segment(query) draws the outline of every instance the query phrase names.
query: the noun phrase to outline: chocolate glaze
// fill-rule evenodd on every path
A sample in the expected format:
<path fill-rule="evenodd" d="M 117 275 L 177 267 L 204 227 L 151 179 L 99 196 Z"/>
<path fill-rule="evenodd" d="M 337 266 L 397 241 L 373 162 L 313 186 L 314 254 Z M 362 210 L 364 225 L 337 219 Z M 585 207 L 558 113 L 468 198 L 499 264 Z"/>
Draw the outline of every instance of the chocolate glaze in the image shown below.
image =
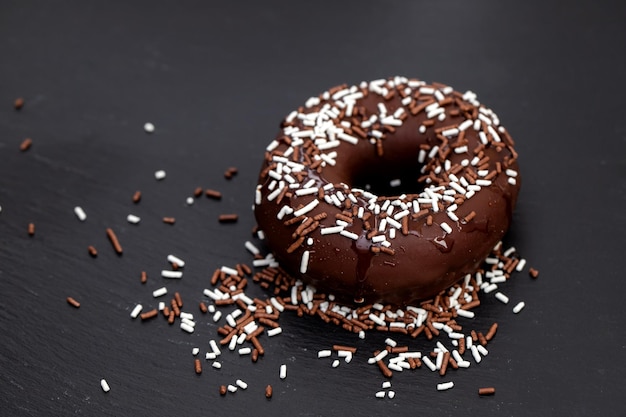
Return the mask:
<path fill-rule="evenodd" d="M 293 214 L 277 219 L 285 204 L 295 209 L 319 198 L 317 194 L 298 196 L 290 188 L 279 198 L 268 202 L 269 186 L 275 178 L 268 175 L 268 169 L 277 164 L 272 159 L 286 152 L 293 138 L 285 139 L 285 128 L 309 129 L 297 118 L 283 121 L 283 131 L 276 137 L 280 144 L 268 152 L 262 166 L 258 190 L 262 194 L 261 203 L 254 206 L 258 226 L 264 231 L 267 243 L 283 268 L 322 291 L 331 292 L 345 301 L 366 302 L 382 301 L 395 304 L 403 304 L 435 295 L 469 273 L 474 272 L 509 227 L 521 182 L 518 174 L 512 181 L 504 170 L 518 171 L 513 142 L 492 113 L 486 112 L 494 127 L 499 129 L 499 140 L 488 134 L 488 145 L 481 145 L 481 139 L 473 126 L 464 130 L 465 142 L 455 145 L 456 137 L 442 138 L 441 129 L 459 125 L 467 119 L 477 120 L 479 103 L 440 84 L 423 86 L 436 89 L 455 99 L 445 104 L 445 120 L 427 117 L 426 110 L 410 115 L 409 106 L 402 106 L 400 90 L 406 94 L 407 82 L 399 87 L 387 86 L 396 93 L 387 99 L 361 88 L 367 95 L 358 101 L 354 108 L 362 108 L 360 118 L 365 119 L 379 112 L 378 103 L 383 103 L 391 115 L 398 107 L 405 107 L 408 116 L 401 125 L 384 132 L 382 156 L 369 139 L 360 139 L 355 145 L 342 140 L 339 146 L 328 151 L 336 151 L 335 164 L 313 169 L 307 166 L 299 178 L 293 174 L 300 186 L 315 178 L 315 186 L 344 183 L 350 190 L 357 178 L 373 178 L 380 172 L 391 173 L 413 169 L 416 179 L 432 172 L 448 158 L 450 167 L 474 158 L 476 149 L 483 150 L 479 158 L 490 157 L 482 169 L 491 172 L 491 185 L 484 186 L 469 199 L 460 200 L 457 193 L 458 208 L 454 212 L 460 220 L 454 222 L 445 212 L 452 202 L 439 200 L 443 205 L 437 212 L 430 208 L 426 214 L 417 218 L 409 217 L 407 235 L 397 229 L 395 239 L 387 238 L 394 253 L 372 252 L 381 246 L 368 239 L 364 221 L 357 218 L 345 229 L 359 236 L 356 241 L 339 234 L 322 235 L 319 228 L 335 226 L 336 214 L 351 211 L 343 204 L 341 208 L 320 198 L 320 204 L 304 215 L 309 218 L 322 213 L 328 214 L 318 227 L 307 235 L 300 246 L 290 254 L 287 249 L 296 239 L 294 232 L 301 222 L 288 226 L 284 224 Z M 433 156 L 434 162 L 425 161 L 425 172 L 420 172 L 424 164 L 417 163 L 421 145 L 428 151 L 439 145 L 440 154 Z M 326 104 L 334 104 L 332 98 L 326 100 L 322 94 L 319 104 L 299 109 L 300 115 L 316 112 Z M 458 173 L 456 177 L 473 178 L 478 169 L 471 164 Z M 306 274 L 299 274 L 302 254 L 307 249 L 310 255 Z M 303 146 L 310 146 L 311 139 L 305 138 L 295 159 L 306 166 Z M 371 228 L 377 229 L 384 216 L 374 215 L 368 219 Z M 357 205 L 367 207 L 371 202 L 357 192 Z M 415 195 L 422 193 L 426 185 L 423 180 L 415 183 Z M 456 153 L 450 146 L 467 145 L 467 152 Z M 353 127 L 357 119 L 341 115 L 336 120 L 351 120 Z M 449 234 L 439 225 L 446 222 L 453 229 Z M 419 126 L 435 122 L 422 133 L 418 132 Z M 473 211 L 476 215 L 467 222 L 463 218 Z M 400 199 L 410 206 L 412 195 Z M 422 96 L 416 87 L 411 89 L 412 95 Z M 488 133 L 485 121 L 479 129 Z M 432 216 L 432 225 L 427 225 L 428 215 Z M 308 246 L 306 238 L 312 238 L 313 244 Z M 381 206 L 384 197 L 378 195 Z M 444 159 L 440 155 L 448 149 Z M 436 177 L 441 178 L 445 168 Z M 358 137 L 352 130 L 351 137 Z M 288 152 L 291 161 L 295 158 Z"/>

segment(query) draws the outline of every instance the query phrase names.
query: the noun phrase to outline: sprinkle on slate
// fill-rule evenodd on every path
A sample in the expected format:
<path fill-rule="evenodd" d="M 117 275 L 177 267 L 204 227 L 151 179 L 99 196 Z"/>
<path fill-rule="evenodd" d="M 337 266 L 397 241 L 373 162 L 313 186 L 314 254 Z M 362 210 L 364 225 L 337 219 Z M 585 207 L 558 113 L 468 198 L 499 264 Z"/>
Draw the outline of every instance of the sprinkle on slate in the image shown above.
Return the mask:
<path fill-rule="evenodd" d="M 124 252 L 115 233 L 111 228 L 107 228 L 106 231 L 107 236 L 109 239 L 116 253 L 120 255 Z"/>
<path fill-rule="evenodd" d="M 265 389 L 265 397 L 268 399 L 272 398 L 273 393 L 273 389 L 271 385 L 267 385 Z"/>
<path fill-rule="evenodd" d="M 90 245 L 88 247 L 88 251 L 89 255 L 90 255 L 95 258 L 98 254 L 97 250 L 94 246 Z"/>
<path fill-rule="evenodd" d="M 28 229 L 27 229 L 29 236 L 34 236 L 35 232 L 35 224 L 33 223 L 29 223 L 28 225 Z"/>
<path fill-rule="evenodd" d="M 153 133 L 155 129 L 155 127 L 152 123 L 148 122 L 144 124 L 144 131 L 147 133 Z"/>
<path fill-rule="evenodd" d="M 229 167 L 224 173 L 224 177 L 229 180 L 238 173 L 238 169 L 235 167 Z"/>
<path fill-rule="evenodd" d="M 29 138 L 25 138 L 20 145 L 20 151 L 24 152 L 30 149 L 32 145 L 32 139 Z"/>
<path fill-rule="evenodd" d="M 213 199 L 220 200 L 222 197 L 222 193 L 218 191 L 211 189 L 206 189 L 205 192 L 206 196 Z"/>
<path fill-rule="evenodd" d="M 529 273 L 531 277 L 536 279 L 539 275 L 539 271 L 538 270 L 534 268 L 530 268 L 529 271 Z"/>
<path fill-rule="evenodd" d="M 17 98 L 16 98 L 14 102 L 14 106 L 15 110 L 21 110 L 23 107 L 25 103 L 25 101 L 23 98 L 19 97 Z"/>
<path fill-rule="evenodd" d="M 162 221 L 167 224 L 171 224 L 171 225 L 175 224 L 175 220 L 176 221 L 174 217 L 163 217 Z"/>
<path fill-rule="evenodd" d="M 478 393 L 478 395 L 482 396 L 493 395 L 495 394 L 495 388 L 493 387 L 482 387 L 484 388 L 479 388 Z"/>
<path fill-rule="evenodd" d="M 141 191 L 136 191 L 133 195 L 132 199 L 133 203 L 137 204 L 138 203 L 140 202 L 142 196 Z"/>
<path fill-rule="evenodd" d="M 67 303 L 76 308 L 78 308 L 80 307 L 80 303 L 72 297 L 70 296 L 71 297 L 67 297 L 66 302 L 67 300 Z"/>
<path fill-rule="evenodd" d="M 219 214 L 218 221 L 221 223 L 232 223 L 237 222 L 238 218 L 238 215 L 236 214 L 221 214 L 220 216 Z"/>
<path fill-rule="evenodd" d="M 108 383 L 105 379 L 101 379 L 100 383 L 102 390 L 106 393 L 110 391 L 110 387 Z"/>

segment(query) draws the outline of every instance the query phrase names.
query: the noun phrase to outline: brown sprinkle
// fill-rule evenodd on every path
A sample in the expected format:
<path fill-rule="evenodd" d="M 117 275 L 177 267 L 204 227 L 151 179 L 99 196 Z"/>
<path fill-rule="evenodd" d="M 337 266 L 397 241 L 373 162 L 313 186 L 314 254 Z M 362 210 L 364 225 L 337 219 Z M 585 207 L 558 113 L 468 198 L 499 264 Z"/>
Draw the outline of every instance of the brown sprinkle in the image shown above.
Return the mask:
<path fill-rule="evenodd" d="M 91 256 L 95 258 L 98 254 L 97 250 L 94 246 L 90 245 L 89 247 L 88 245 L 88 252 Z"/>
<path fill-rule="evenodd" d="M 487 333 L 485 337 L 486 341 L 490 341 L 495 335 L 498 327 L 498 325 L 495 321 L 491 326 Z"/>
<path fill-rule="evenodd" d="M 165 223 L 174 225 L 175 221 L 176 221 L 174 217 L 163 217 L 162 221 Z"/>
<path fill-rule="evenodd" d="M 208 312 L 208 308 L 206 304 L 204 302 L 200 302 L 199 304 L 199 308 L 202 313 L 206 313 Z"/>
<path fill-rule="evenodd" d="M 28 233 L 30 236 L 34 236 L 35 232 L 35 224 L 33 223 L 29 223 L 28 228 Z"/>
<path fill-rule="evenodd" d="M 201 196 L 203 194 L 203 190 L 202 187 L 196 187 L 193 194 L 196 198 Z"/>
<path fill-rule="evenodd" d="M 25 102 L 23 98 L 19 97 L 20 98 L 16 98 L 14 102 L 14 108 L 17 110 L 19 110 L 23 108 Z"/>
<path fill-rule="evenodd" d="M 539 271 L 538 270 L 534 268 L 530 268 L 529 270 L 529 274 L 532 278 L 536 279 L 539 275 Z"/>
<path fill-rule="evenodd" d="M 238 218 L 238 215 L 236 214 L 222 214 L 218 217 L 218 221 L 221 223 L 230 223 L 237 222 Z"/>
<path fill-rule="evenodd" d="M 495 393 L 495 388 L 493 387 L 482 387 L 484 388 L 479 388 L 478 393 L 479 395 L 483 396 L 490 395 L 494 395 Z"/>
<path fill-rule="evenodd" d="M 202 364 L 200 360 L 196 358 L 194 361 L 194 367 L 195 373 L 199 375 L 200 374 L 202 373 Z"/>
<path fill-rule="evenodd" d="M 219 394 L 223 396 L 226 395 L 227 391 L 227 387 L 224 385 L 220 385 L 219 390 Z"/>
<path fill-rule="evenodd" d="M 141 199 L 142 195 L 141 191 L 137 190 L 133 195 L 132 200 L 134 204 L 138 203 Z"/>
<path fill-rule="evenodd" d="M 76 308 L 78 308 L 80 307 L 80 303 L 72 297 L 67 297 L 66 302 L 67 300 L 67 303 Z"/>
<path fill-rule="evenodd" d="M 111 228 L 107 228 L 106 231 L 107 236 L 109 239 L 116 253 L 120 254 L 120 256 L 123 252 L 123 250 L 115 233 Z"/>
<path fill-rule="evenodd" d="M 145 320 L 153 318 L 157 316 L 158 315 L 158 311 L 156 308 L 141 314 L 140 316 L 141 320 Z"/>
<path fill-rule="evenodd" d="M 183 307 L 183 303 L 182 298 L 179 292 L 175 292 L 174 297 L 176 303 L 179 308 L 181 308 Z"/>
<path fill-rule="evenodd" d="M 271 385 L 267 385 L 265 389 L 265 397 L 269 399 L 272 397 L 273 393 L 273 389 Z"/>
<path fill-rule="evenodd" d="M 216 190 L 210 189 L 206 189 L 205 191 L 205 195 L 210 198 L 214 199 L 219 200 L 222 198 L 222 193 Z"/>
<path fill-rule="evenodd" d="M 144 284 L 147 282 L 147 273 L 145 271 L 141 271 L 140 280 L 141 283 Z"/>
<path fill-rule="evenodd" d="M 24 139 L 20 146 L 20 151 L 22 151 L 23 152 L 29 150 L 32 145 L 32 139 L 28 138 Z"/>

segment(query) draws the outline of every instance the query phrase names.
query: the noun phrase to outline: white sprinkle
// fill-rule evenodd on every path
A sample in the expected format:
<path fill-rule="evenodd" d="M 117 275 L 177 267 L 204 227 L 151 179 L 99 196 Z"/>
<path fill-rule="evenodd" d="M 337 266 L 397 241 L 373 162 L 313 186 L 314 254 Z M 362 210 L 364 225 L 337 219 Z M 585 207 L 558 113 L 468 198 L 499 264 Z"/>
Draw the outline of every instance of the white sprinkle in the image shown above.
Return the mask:
<path fill-rule="evenodd" d="M 199 352 L 199 348 L 198 347 L 194 347 L 192 350 L 192 354 L 193 356 L 197 356 Z"/>
<path fill-rule="evenodd" d="M 135 319 L 139 314 L 142 310 L 142 308 L 143 308 L 141 304 L 137 304 L 132 311 L 130 315 L 131 317 L 131 318 Z"/>
<path fill-rule="evenodd" d="M 228 275 L 233 275 L 237 276 L 238 275 L 238 271 L 236 269 L 228 267 L 229 266 L 223 266 L 219 269 L 223 272 Z"/>
<path fill-rule="evenodd" d="M 373 321 L 380 326 L 386 326 L 386 322 L 382 319 L 376 315 L 372 313 L 370 313 L 368 317 L 369 317 L 369 319 Z"/>
<path fill-rule="evenodd" d="M 344 133 L 340 133 L 336 136 L 340 139 L 355 145 L 358 143 L 358 139 L 354 137 Z"/>
<path fill-rule="evenodd" d="M 387 338 L 385 341 L 385 342 L 388 346 L 395 347 L 397 346 L 397 342 L 394 340 L 390 338 Z"/>
<path fill-rule="evenodd" d="M 322 351 L 318 351 L 318 353 L 317 357 L 320 358 L 324 358 L 329 357 L 332 355 L 332 351 L 330 350 L 320 350 Z"/>
<path fill-rule="evenodd" d="M 144 131 L 147 133 L 153 133 L 155 129 L 155 128 L 154 124 L 148 122 L 144 124 Z"/>
<path fill-rule="evenodd" d="M 386 394 L 386 392 L 384 391 L 378 391 L 377 393 L 376 391 L 375 397 L 378 398 L 385 398 Z"/>
<path fill-rule="evenodd" d="M 488 355 L 488 351 L 485 347 L 481 345 L 477 345 L 476 347 L 480 354 L 484 356 Z"/>
<path fill-rule="evenodd" d="M 167 257 L 168 262 L 172 263 L 173 265 L 174 263 L 176 264 L 180 267 L 184 267 L 185 266 L 185 262 L 183 260 L 176 256 L 172 254 L 169 254 Z"/>
<path fill-rule="evenodd" d="M 513 309 L 513 313 L 517 314 L 518 313 L 525 307 L 525 303 L 522 301 L 515 305 L 515 307 Z"/>
<path fill-rule="evenodd" d="M 507 169 L 505 172 L 507 176 L 512 177 L 517 177 L 518 174 L 517 171 L 511 169 Z"/>
<path fill-rule="evenodd" d="M 462 309 L 463 308 L 458 308 L 457 311 L 457 315 L 462 317 L 469 318 L 474 318 L 475 314 L 474 312 Z"/>
<path fill-rule="evenodd" d="M 377 362 L 385 358 L 389 353 L 387 350 L 382 350 L 380 353 L 373 357 L 368 360 L 368 363 L 372 364 Z"/>
<path fill-rule="evenodd" d="M 221 353 L 221 351 L 218 346 L 215 340 L 211 339 L 209 342 L 209 344 L 213 353 L 216 355 L 220 355 Z"/>
<path fill-rule="evenodd" d="M 497 284 L 491 284 L 489 285 L 488 285 L 483 289 L 484 293 L 488 294 L 489 293 L 497 289 L 498 288 Z"/>
<path fill-rule="evenodd" d="M 350 232 L 346 230 L 342 230 L 341 229 L 340 234 L 353 240 L 358 240 L 359 236 L 357 234 Z"/>
<path fill-rule="evenodd" d="M 503 303 L 506 304 L 509 302 L 509 298 L 507 296 L 500 292 L 497 292 L 495 295 L 496 298 Z"/>
<path fill-rule="evenodd" d="M 84 211 L 80 206 L 76 206 L 74 209 L 74 212 L 80 221 L 85 221 L 87 217 L 85 212 Z"/>
<path fill-rule="evenodd" d="M 251 348 L 249 347 L 239 348 L 238 353 L 240 355 L 247 355 L 251 353 Z"/>
<path fill-rule="evenodd" d="M 154 298 L 157 298 L 166 294 L 167 294 L 167 289 L 166 287 L 162 287 L 158 289 L 152 292 L 154 293 L 152 294 Z"/>
<path fill-rule="evenodd" d="M 305 188 L 296 190 L 295 193 L 297 196 L 301 196 L 315 194 L 318 192 L 318 188 L 317 187 L 314 187 L 310 188 Z"/>
<path fill-rule="evenodd" d="M 395 397 L 395 391 L 391 390 L 388 392 L 388 396 L 391 400 L 392 399 Z"/>
<path fill-rule="evenodd" d="M 228 349 L 231 351 L 233 351 L 235 348 L 237 344 L 237 337 L 233 336 L 230 340 L 228 345 Z"/>
<path fill-rule="evenodd" d="M 454 387 L 454 382 L 450 381 L 450 382 L 441 383 L 437 384 L 437 390 L 439 391 L 443 391 L 448 390 Z"/>
<path fill-rule="evenodd" d="M 154 175 L 157 180 L 161 180 L 165 178 L 166 176 L 166 172 L 163 170 L 157 170 Z"/>
<path fill-rule="evenodd" d="M 300 267 L 300 273 L 304 274 L 307 272 L 310 253 L 307 249 L 307 251 L 304 251 L 302 255 Z"/>
<path fill-rule="evenodd" d="M 440 225 L 441 228 L 448 234 L 452 232 L 452 229 L 447 223 L 443 222 Z"/>
<path fill-rule="evenodd" d="M 216 361 L 215 360 L 212 364 L 212 367 L 217 369 L 221 369 L 222 366 L 220 362 Z"/>
<path fill-rule="evenodd" d="M 284 310 L 284 306 L 280 303 L 278 301 L 275 297 L 270 298 L 270 300 L 273 307 L 277 309 L 279 312 L 283 312 Z M 267 313 L 270 314 L 272 313 Z"/>
<path fill-rule="evenodd" d="M 507 181 L 510 185 L 516 185 L 516 179 L 512 177 L 509 177 Z"/>
<path fill-rule="evenodd" d="M 403 370 L 403 368 L 397 364 L 395 363 L 389 363 L 388 366 L 389 369 L 399 372 L 402 372 Z"/>
<path fill-rule="evenodd" d="M 187 322 L 183 321 L 180 325 L 180 328 L 188 333 L 193 333 L 194 331 L 194 327 L 190 324 Z"/>
<path fill-rule="evenodd" d="M 332 363 L 331 367 L 336 368 L 340 365 L 340 361 L 337 359 L 335 359 Z"/>
<path fill-rule="evenodd" d="M 244 390 L 247 389 L 248 385 L 248 384 L 243 381 L 244 380 L 238 379 L 237 378 L 236 382 L 235 382 L 238 387 Z"/>
<path fill-rule="evenodd" d="M 482 359 L 479 352 L 478 351 L 476 345 L 472 345 L 470 348 L 471 353 L 476 363 L 480 363 Z"/>
<path fill-rule="evenodd" d="M 435 364 L 431 361 L 429 357 L 425 356 L 422 358 L 422 362 L 433 372 L 437 370 L 437 368 Z"/>
<path fill-rule="evenodd" d="M 132 224 L 138 224 L 141 220 L 141 218 L 135 215 L 131 214 L 130 213 L 127 217 L 127 221 Z"/>
<path fill-rule="evenodd" d="M 233 393 L 237 391 L 238 388 L 235 386 L 231 384 L 230 383 L 227 387 L 228 392 L 229 392 Z"/>
<path fill-rule="evenodd" d="M 526 263 L 526 260 L 524 259 L 520 259 L 519 263 L 517 264 L 516 269 L 517 272 L 521 272 L 523 270 Z"/>
<path fill-rule="evenodd" d="M 178 279 L 182 278 L 184 272 L 180 271 L 162 270 L 161 272 L 161 276 L 164 278 Z"/>
<path fill-rule="evenodd" d="M 285 364 L 280 365 L 279 374 L 280 379 L 285 379 L 287 375 L 287 368 Z"/>
<path fill-rule="evenodd" d="M 319 204 L 319 200 L 315 199 L 300 209 L 295 211 L 293 214 L 294 218 L 304 214 L 308 212 L 314 208 Z"/>
<path fill-rule="evenodd" d="M 282 329 L 281 327 L 278 327 L 270 329 L 267 331 L 267 335 L 270 337 L 272 337 L 281 333 L 282 333 Z"/>
<path fill-rule="evenodd" d="M 491 181 L 490 180 L 478 179 L 475 181 L 476 185 L 483 187 L 484 186 L 489 186 L 491 185 Z"/>
<path fill-rule="evenodd" d="M 205 357 L 206 360 L 214 360 L 216 357 L 215 353 L 211 352 L 206 352 Z"/>
<path fill-rule="evenodd" d="M 101 379 L 100 382 L 101 387 L 104 392 L 108 392 L 110 391 L 110 387 L 108 383 L 105 379 Z"/>

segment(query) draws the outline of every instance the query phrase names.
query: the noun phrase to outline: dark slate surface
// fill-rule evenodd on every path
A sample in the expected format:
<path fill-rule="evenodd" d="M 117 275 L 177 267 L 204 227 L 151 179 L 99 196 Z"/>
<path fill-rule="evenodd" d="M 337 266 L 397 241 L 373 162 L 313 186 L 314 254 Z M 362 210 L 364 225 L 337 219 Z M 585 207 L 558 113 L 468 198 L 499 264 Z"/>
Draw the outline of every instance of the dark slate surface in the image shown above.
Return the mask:
<path fill-rule="evenodd" d="M 625 225 L 623 214 L 626 187 L 625 54 L 624 3 L 583 1 L 567 3 L 549 0 L 541 2 L 289 2 L 118 2 L 1 2 L 0 13 L 0 406 L 4 416 L 129 415 L 467 415 L 626 415 L 623 394 L 626 337 L 623 328 L 624 275 L 622 265 Z M 487 296 L 475 327 L 486 328 L 494 320 L 501 325 L 482 364 L 443 377 L 423 370 L 393 376 L 394 400 L 373 397 L 385 378 L 365 360 L 382 344 L 386 335 L 372 334 L 364 341 L 313 318 L 282 317 L 283 335 L 263 341 L 267 354 L 256 364 L 225 351 L 220 371 L 206 364 L 202 376 L 194 375 L 192 347 L 206 351 L 216 329 L 209 316 L 200 317 L 196 306 L 214 268 L 251 260 L 243 245 L 254 223 L 250 209 L 259 162 L 281 119 L 310 96 L 338 83 L 351 83 L 397 74 L 447 83 L 460 90 L 472 89 L 494 110 L 517 141 L 524 184 L 508 239 L 541 274 L 536 282 L 521 273 L 503 289 L 513 300 L 507 307 Z M 128 316 L 135 303 L 156 306 L 150 292 L 163 285 L 182 294 L 187 309 L 199 317 L 196 333 L 189 335 L 159 319 L 143 323 Z M 329 360 L 316 360 L 316 352 L 334 343 L 355 344 L 360 348 L 353 362 L 332 370 Z M 168 283 L 158 275 L 172 252 L 188 261 L 183 280 Z M 221 202 L 202 198 L 189 208 L 184 202 L 196 186 L 216 188 L 225 194 Z M 248 389 L 220 398 L 217 387 L 239 378 L 249 383 Z M 107 226 L 115 229 L 126 252 L 116 257 L 104 233 Z M 230 212 L 240 213 L 238 224 L 219 225 L 217 215 Z M 456 388 L 439 394 L 434 387 L 443 380 L 454 380 Z M 477 388 L 495 385 L 496 396 L 480 399 Z M 240 169 L 233 181 L 226 181 L 221 174 L 232 164 Z M 85 209 L 88 221 L 80 223 L 72 212 L 77 204 Z M 18 148 L 25 136 L 34 139 L 32 149 L 22 154 Z M 416 349 L 427 349 L 425 341 L 396 338 Z M 19 113 L 12 108 L 15 97 L 24 97 L 27 103 Z M 521 299 L 528 307 L 518 316 L 509 311 Z M 139 226 L 126 223 L 129 212 L 143 218 Z M 274 397 L 268 402 L 263 394 L 266 384 L 274 385 Z M 132 205 L 131 196 L 138 189 L 144 193 L 140 205 Z M 168 178 L 158 183 L 152 174 L 165 168 Z M 157 125 L 154 135 L 143 133 L 147 120 Z M 288 379 L 280 381 L 278 367 L 288 364 Z M 29 221 L 37 224 L 34 238 L 25 233 Z M 70 295 L 83 304 L 72 309 L 65 300 Z M 89 244 L 100 250 L 95 260 L 86 253 Z M 104 394 L 99 379 L 107 378 L 112 390 Z M 163 215 L 177 218 L 174 226 L 161 223 Z M 149 272 L 148 284 L 138 282 L 141 270 Z M 263 295 L 255 286 L 249 293 Z"/>

